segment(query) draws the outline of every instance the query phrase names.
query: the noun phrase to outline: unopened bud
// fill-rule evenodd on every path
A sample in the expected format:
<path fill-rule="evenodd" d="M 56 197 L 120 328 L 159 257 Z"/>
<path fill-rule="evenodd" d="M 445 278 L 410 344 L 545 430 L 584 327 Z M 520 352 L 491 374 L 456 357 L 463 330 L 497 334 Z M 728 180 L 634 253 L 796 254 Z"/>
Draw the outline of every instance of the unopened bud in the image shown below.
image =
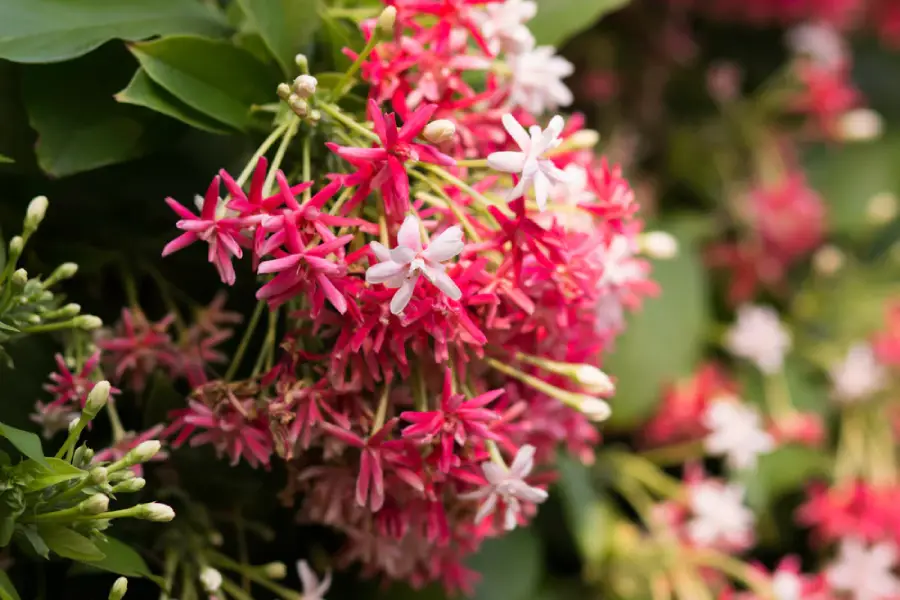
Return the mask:
<path fill-rule="evenodd" d="M 77 273 L 78 267 L 77 263 L 68 262 L 60 265 L 53 273 L 51 277 L 55 282 L 73 277 Z"/>
<path fill-rule="evenodd" d="M 671 234 L 661 231 L 648 232 L 640 236 L 639 241 L 641 248 L 644 253 L 652 258 L 659 259 L 670 259 L 676 256 L 678 251 L 678 242 Z"/>
<path fill-rule="evenodd" d="M 868 202 L 866 208 L 866 216 L 871 223 L 878 225 L 882 225 L 891 221 L 897 216 L 898 210 L 898 202 L 896 196 L 889 192 L 882 192 L 872 197 Z"/>
<path fill-rule="evenodd" d="M 107 600 L 122 600 L 127 592 L 128 586 L 128 580 L 124 577 L 120 577 L 114 582 Z"/>
<path fill-rule="evenodd" d="M 146 484 L 146 480 L 140 477 L 133 477 L 122 482 L 114 486 L 111 490 L 115 493 L 134 493 L 144 488 Z M 126 471 L 130 473 L 132 471 Z"/>
<path fill-rule="evenodd" d="M 13 272 L 11 279 L 12 283 L 17 286 L 24 286 L 28 281 L 28 275 L 26 270 L 20 268 Z"/>
<path fill-rule="evenodd" d="M 109 499 L 105 494 L 97 493 L 80 503 L 80 509 L 83 514 L 94 515 L 100 514 L 106 512 L 109 506 Z"/>
<path fill-rule="evenodd" d="M 142 518 L 150 521 L 159 522 L 167 522 L 172 520 L 175 516 L 175 511 L 169 506 L 165 504 L 157 502 L 153 502 L 148 504 L 138 505 L 138 518 Z"/>
<path fill-rule="evenodd" d="M 394 6 L 387 6 L 378 17 L 376 25 L 376 31 L 379 36 L 383 38 L 393 38 L 395 25 L 396 21 L 397 11 Z"/>
<path fill-rule="evenodd" d="M 93 315 L 81 315 L 73 319 L 73 324 L 77 327 L 84 330 L 94 330 L 99 328 L 104 324 L 100 318 Z"/>
<path fill-rule="evenodd" d="M 832 245 L 825 245 L 818 250 L 813 256 L 812 262 L 814 270 L 822 275 L 829 276 L 834 274 L 841 269 L 845 262 L 845 255 L 840 249 Z"/>
<path fill-rule="evenodd" d="M 288 104 L 292 111 L 298 116 L 302 118 L 308 117 L 309 110 L 309 106 L 306 101 L 295 94 L 291 94 L 288 99 Z"/>
<path fill-rule="evenodd" d="M 449 141 L 453 139 L 456 133 L 456 128 L 454 123 L 445 119 L 440 119 L 431 122 L 424 128 L 423 135 L 425 139 L 434 144 L 441 144 Z"/>
<path fill-rule="evenodd" d="M 589 396 L 583 396 L 579 406 L 580 411 L 590 420 L 596 422 L 604 421 L 610 417 L 611 413 L 611 408 L 608 403 L 601 399 Z"/>
<path fill-rule="evenodd" d="M 41 317 L 36 314 L 30 314 L 25 317 L 25 322 L 30 325 L 37 325 L 41 323 Z"/>
<path fill-rule="evenodd" d="M 84 408 L 84 412 L 91 417 L 96 416 L 99 412 L 106 404 L 109 398 L 110 390 L 110 386 L 109 382 L 104 380 L 96 383 L 89 393 Z"/>
<path fill-rule="evenodd" d="M 73 458 L 73 465 L 78 466 L 85 466 L 90 464 L 94 456 L 94 451 L 85 445 L 82 445 L 76 449 Z M 70 428 L 72 427 L 77 423 L 77 419 L 73 419 L 70 424 Z"/>
<path fill-rule="evenodd" d="M 128 453 L 128 462 L 134 464 L 146 462 L 155 456 L 161 448 L 161 443 L 157 440 L 148 440 L 139 444 Z"/>
<path fill-rule="evenodd" d="M 298 68 L 303 72 L 308 72 L 308 59 L 303 53 L 299 53 L 294 56 L 294 61 Z"/>
<path fill-rule="evenodd" d="M 59 309 L 53 313 L 54 318 L 58 318 L 62 319 L 71 318 L 76 316 L 80 313 L 81 309 L 80 305 L 76 303 L 69 303 Z"/>
<path fill-rule="evenodd" d="M 574 377 L 577 382 L 586 387 L 590 388 L 592 392 L 603 395 L 607 395 L 612 394 L 615 390 L 615 386 L 609 376 L 604 372 L 595 366 L 586 364 L 582 364 L 576 368 Z"/>
<path fill-rule="evenodd" d="M 317 79 L 313 76 L 307 74 L 303 74 L 294 79 L 292 89 L 296 95 L 303 99 L 309 98 L 315 94 L 317 87 Z"/>
<path fill-rule="evenodd" d="M 37 196 L 29 204 L 27 208 L 24 224 L 26 230 L 32 231 L 38 228 L 39 225 L 45 216 L 48 205 L 48 200 L 46 196 Z"/>
<path fill-rule="evenodd" d="M 596 146 L 599 141 L 600 137 L 599 133 L 596 130 L 584 129 L 574 133 L 563 142 L 568 149 L 590 149 Z"/>
<path fill-rule="evenodd" d="M 89 475 L 93 484 L 98 485 L 106 483 L 108 480 L 108 472 L 106 468 L 102 467 L 96 467 L 90 471 Z"/>
<path fill-rule="evenodd" d="M 268 578 L 278 580 L 285 578 L 287 573 L 287 567 L 283 562 L 277 561 L 266 564 L 263 567 L 263 572 Z"/>
<path fill-rule="evenodd" d="M 217 592 L 221 587 L 223 580 L 222 574 L 217 569 L 210 567 L 204 567 L 200 573 L 199 578 L 205 591 L 211 594 Z"/>
<path fill-rule="evenodd" d="M 12 261 L 18 258 L 21 254 L 24 247 L 24 239 L 20 236 L 14 236 L 9 243 L 8 259 Z"/>
<path fill-rule="evenodd" d="M 854 142 L 869 141 L 880 137 L 883 129 L 883 121 L 880 115 L 876 112 L 870 109 L 861 108 L 849 111 L 840 117 L 838 124 L 838 135 L 841 140 L 847 142 Z"/>
<path fill-rule="evenodd" d="M 286 83 L 280 83 L 277 87 L 276 92 L 279 97 L 283 100 L 287 101 L 291 94 L 291 87 Z"/>

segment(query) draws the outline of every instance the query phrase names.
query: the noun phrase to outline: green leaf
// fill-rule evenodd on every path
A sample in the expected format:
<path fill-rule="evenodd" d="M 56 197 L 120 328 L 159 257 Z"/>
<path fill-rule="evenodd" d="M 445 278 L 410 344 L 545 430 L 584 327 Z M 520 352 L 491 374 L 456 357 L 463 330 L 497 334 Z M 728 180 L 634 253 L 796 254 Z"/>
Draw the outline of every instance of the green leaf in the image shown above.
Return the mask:
<path fill-rule="evenodd" d="M 0 422 L 0 436 L 5 438 L 18 450 L 25 456 L 49 468 L 49 464 L 45 458 L 44 455 L 40 438 L 36 434 L 13 427 Z"/>
<path fill-rule="evenodd" d="M 869 201 L 875 195 L 886 192 L 900 196 L 900 172 L 896 167 L 900 158 L 900 131 L 889 131 L 881 138 L 872 142 L 814 146 L 806 155 L 805 164 L 810 183 L 823 197 L 827 205 L 827 215 L 831 231 L 847 234 L 863 233 L 872 228 L 866 214 Z"/>
<path fill-rule="evenodd" d="M 299 72 L 293 57 L 305 50 L 315 32 L 319 28 L 318 0 L 237 0 L 249 22 L 249 25 L 258 32 L 271 53 L 275 57 L 285 76 L 290 77 Z"/>
<path fill-rule="evenodd" d="M 799 490 L 814 478 L 827 476 L 831 469 L 831 458 L 819 450 L 799 445 L 789 445 L 778 448 L 771 453 L 760 456 L 757 467 L 754 471 L 745 473 L 741 476 L 747 488 L 747 504 L 758 513 L 766 512 L 776 500 L 788 493 Z"/>
<path fill-rule="evenodd" d="M 501 598 L 505 600 L 529 600 L 537 587 L 542 577 L 543 564 L 539 540 L 533 530 L 520 528 L 499 538 L 487 540 L 478 552 L 468 562 L 468 566 L 478 572 L 482 577 L 477 584 L 473 600 L 492 600 Z"/>
<path fill-rule="evenodd" d="M 14 586 L 5 571 L 0 571 L 0 600 L 21 600 Z"/>
<path fill-rule="evenodd" d="M 32 492 L 76 478 L 81 477 L 87 473 L 63 460 L 47 456 L 42 463 L 31 461 L 26 461 L 16 467 L 17 471 L 28 474 L 29 478 L 24 488 L 26 492 Z"/>
<path fill-rule="evenodd" d="M 232 132 L 227 126 L 186 105 L 164 89 L 153 82 L 143 69 L 138 69 L 133 78 L 126 88 L 114 96 L 120 102 L 144 107 L 181 121 L 195 128 L 214 133 L 226 134 Z"/>
<path fill-rule="evenodd" d="M 615 517 L 613 507 L 602 498 L 595 489 L 589 468 L 568 455 L 561 455 L 557 462 L 559 478 L 556 484 L 559 491 L 568 526 L 578 546 L 579 552 L 584 563 L 591 575 L 599 575 L 598 569 L 609 553 L 611 540 L 610 535 L 613 530 L 611 524 Z"/>
<path fill-rule="evenodd" d="M 274 96 L 277 79 L 271 76 L 265 65 L 261 63 L 251 54 L 226 42 L 192 36 L 178 36 L 132 45 L 130 49 L 148 75 L 158 84 L 190 107 L 237 129 L 245 130 L 252 122 L 250 110 L 252 105 L 270 102 Z"/>
<path fill-rule="evenodd" d="M 659 297 L 646 299 L 642 308 L 629 317 L 625 333 L 616 341 L 615 348 L 604 363 L 604 370 L 617 377 L 617 391 L 611 400 L 612 414 L 609 425 L 615 428 L 632 427 L 650 416 L 659 402 L 663 385 L 692 371 L 701 355 L 705 341 L 704 330 L 708 313 L 707 277 L 696 242 L 696 221 L 680 220 L 661 224 L 661 228 L 670 232 L 679 240 L 679 254 L 671 260 L 654 261 L 652 278 L 659 283 L 661 290 Z"/>
<path fill-rule="evenodd" d="M 90 561 L 91 565 L 114 573 L 130 577 L 152 577 L 151 571 L 141 556 L 130 546 L 116 539 L 107 536 L 106 541 L 94 543 L 105 556 L 103 559 Z"/>
<path fill-rule="evenodd" d="M 23 69 L 23 94 L 31 127 L 39 133 L 36 151 L 39 165 L 49 175 L 61 177 L 129 160 L 140 156 L 150 149 L 152 137 L 160 133 L 147 123 L 147 117 L 152 115 L 141 109 L 117 103 L 112 94 L 121 89 L 134 69 L 132 59 L 124 49 L 108 46 L 85 57 L 61 64 L 29 66 Z M 79 90 L 77 94 L 60 94 L 59 89 Z"/>
<path fill-rule="evenodd" d="M 0 164 L 7 163 L 14 163 L 15 161 L 11 158 L 4 155 L 0 155 Z"/>
<path fill-rule="evenodd" d="M 205 4 L 191 0 L 129 0 L 125 2 L 117 0 L 0 0 L 0 57 L 16 62 L 42 63 L 63 61 L 83 55 L 112 39 L 139 40 L 159 35 L 186 33 L 220 35 L 228 32 L 224 19 Z"/>
<path fill-rule="evenodd" d="M 95 542 L 75 531 L 62 525 L 38 525 L 38 531 L 46 544 L 53 552 L 62 557 L 80 561 L 93 562 L 102 560 L 106 557 Z"/>
<path fill-rule="evenodd" d="M 28 524 L 24 525 L 18 525 L 15 532 L 19 534 L 18 540 L 22 544 L 27 544 L 35 554 L 45 559 L 49 559 L 49 548 L 38 531 L 36 526 Z"/>
<path fill-rule="evenodd" d="M 625 6 L 629 0 L 537 0 L 538 8 L 537 16 L 528 24 L 538 44 L 560 46 L 575 35 L 594 25 L 602 16 Z"/>

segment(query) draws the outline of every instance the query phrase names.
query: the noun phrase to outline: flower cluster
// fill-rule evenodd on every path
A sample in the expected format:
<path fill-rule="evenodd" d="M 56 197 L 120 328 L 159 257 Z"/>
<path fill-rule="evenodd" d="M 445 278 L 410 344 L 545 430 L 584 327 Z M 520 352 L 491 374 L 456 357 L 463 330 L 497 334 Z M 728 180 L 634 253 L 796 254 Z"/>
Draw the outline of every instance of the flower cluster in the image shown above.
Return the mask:
<path fill-rule="evenodd" d="M 303 181 L 293 184 L 281 167 L 284 150 L 269 163 L 263 146 L 239 178 L 220 170 L 195 211 L 174 199 L 167 199 L 182 233 L 163 249 L 163 256 L 201 243 L 224 284 L 235 284 L 246 260 L 260 284 L 255 295 L 260 304 L 226 375 L 217 378 L 205 366 L 219 358 L 211 347 L 224 338 L 216 318 L 181 336 L 191 349 L 168 338 L 169 319 L 153 324 L 136 313 L 125 313 L 119 330 L 99 343 L 115 365 L 116 376 L 139 388 L 155 368 L 186 377 L 192 389 L 187 407 L 173 412 L 166 433 L 173 446 L 209 444 L 229 460 L 267 468 L 277 456 L 289 463 L 290 479 L 282 497 L 287 504 L 300 500 L 299 519 L 333 527 L 348 537 L 339 565 L 361 564 L 365 573 L 419 585 L 439 579 L 449 590 L 472 590 L 473 577 L 461 561 L 484 540 L 528 522 L 544 499 L 558 445 L 589 462 L 600 436 L 592 422 L 606 419 L 614 383 L 597 367 L 624 326 L 624 314 L 657 290 L 641 252 L 671 256 L 676 246 L 667 234 L 643 234 L 634 194 L 619 167 L 592 153 L 598 134 L 584 128 L 583 119 L 542 115 L 573 100 L 562 80 L 573 68 L 548 47 L 537 47 L 524 22 L 535 15 L 535 3 L 527 0 L 500 2 L 395 0 L 378 17 L 360 25 L 368 43 L 362 51 L 345 49 L 369 90 L 365 114 L 348 113 L 340 102 L 351 82 L 342 81 L 325 90 L 310 73 L 278 88 L 291 112 L 274 123 L 283 147 L 304 134 L 304 161 L 309 161 L 310 141 L 325 137 L 334 171 L 318 173 L 303 168 Z M 255 365 L 238 379 L 244 350 L 266 308 L 269 327 Z M 484 72 L 484 85 L 470 85 L 472 72 Z"/>

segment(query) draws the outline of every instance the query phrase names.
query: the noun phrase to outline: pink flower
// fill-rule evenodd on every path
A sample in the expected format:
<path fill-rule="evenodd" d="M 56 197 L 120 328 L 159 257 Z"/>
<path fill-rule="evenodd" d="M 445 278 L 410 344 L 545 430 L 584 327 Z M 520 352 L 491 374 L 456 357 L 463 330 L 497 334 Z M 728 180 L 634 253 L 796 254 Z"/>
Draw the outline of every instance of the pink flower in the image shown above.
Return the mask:
<path fill-rule="evenodd" d="M 49 375 L 52 382 L 44 385 L 44 389 L 55 397 L 46 408 L 59 406 L 76 401 L 79 407 L 83 407 L 87 399 L 87 395 L 93 388 L 97 380 L 102 379 L 102 373 L 97 377 L 93 377 L 98 368 L 101 353 L 97 351 L 84 362 L 81 369 L 76 372 L 70 371 L 62 355 L 56 353 L 55 360 L 58 371 Z M 118 388 L 111 388 L 110 393 L 115 394 L 122 393 Z"/>
<path fill-rule="evenodd" d="M 228 456 L 232 465 L 236 465 L 242 458 L 255 468 L 261 465 L 268 468 L 273 449 L 272 441 L 265 418 L 256 415 L 251 400 L 240 401 L 236 399 L 220 403 L 215 409 L 193 400 L 189 402 L 188 408 L 173 412 L 173 424 L 164 432 L 164 436 L 172 436 L 177 430 L 178 434 L 171 444 L 173 448 L 178 448 L 189 438 L 192 447 L 208 444 L 212 445 L 218 456 Z"/>
<path fill-rule="evenodd" d="M 94 461 L 99 462 L 113 462 L 121 459 L 130 451 L 143 442 L 158 439 L 163 431 L 164 425 L 158 424 L 140 433 L 128 432 L 124 438 L 107 448 L 99 451 L 95 454 Z M 159 451 L 150 460 L 154 462 L 167 460 L 169 454 L 164 451 Z M 137 464 L 130 467 L 136 476 L 142 476 L 143 472 L 143 464 Z"/>
<path fill-rule="evenodd" d="M 414 215 L 408 215 L 397 233 L 398 246 L 391 251 L 377 242 L 371 242 L 370 246 L 380 263 L 369 268 L 366 273 L 366 281 L 371 284 L 383 283 L 390 288 L 399 288 L 391 300 L 391 312 L 396 315 L 401 314 L 411 299 L 420 274 L 424 274 L 429 281 L 452 299 L 457 300 L 461 297 L 461 292 L 457 285 L 445 272 L 445 267 L 441 264 L 459 254 L 463 250 L 462 231 L 458 226 L 449 227 L 424 249 L 420 238 L 419 221 Z"/>
<path fill-rule="evenodd" d="M 205 195 L 200 216 L 196 215 L 172 198 L 166 198 L 166 202 L 182 219 L 176 223 L 176 227 L 186 232 L 165 245 L 162 253 L 164 257 L 200 240 L 209 244 L 208 259 L 216 268 L 224 284 L 233 285 L 236 277 L 232 262 L 232 257 L 242 258 L 241 246 L 250 247 L 252 243 L 243 235 L 243 231 L 251 224 L 251 220 L 225 216 L 224 205 L 220 207 L 219 189 L 220 185 L 220 177 L 216 176 L 211 183 Z"/>
<path fill-rule="evenodd" d="M 468 400 L 461 394 L 454 394 L 452 390 L 452 371 L 446 369 L 440 410 L 427 412 L 405 411 L 399 417 L 413 424 L 402 430 L 402 437 L 420 440 L 427 445 L 437 441 L 439 445 L 439 469 L 446 474 L 450 468 L 459 464 L 459 458 L 454 455 L 454 443 L 464 446 L 470 437 L 483 440 L 488 439 L 497 440 L 498 436 L 490 431 L 489 424 L 499 418 L 499 414 L 484 408 L 505 392 L 501 389 L 492 391 Z"/>
<path fill-rule="evenodd" d="M 158 322 L 152 324 L 140 309 L 123 309 L 121 321 L 112 332 L 105 333 L 105 338 L 98 341 L 98 345 L 106 354 L 106 358 L 114 367 L 114 377 L 121 382 L 128 374 L 131 388 L 139 392 L 144 389 L 148 377 L 160 366 L 166 367 L 175 372 L 179 371 L 180 367 L 177 352 L 167 331 L 174 319 L 173 315 L 168 315 Z"/>
<path fill-rule="evenodd" d="M 42 427 L 42 436 L 47 439 L 52 438 L 56 433 L 67 430 L 71 423 L 79 418 L 80 412 L 67 405 L 61 404 L 56 405 L 37 402 L 35 406 L 36 412 L 29 416 L 30 420 Z"/>

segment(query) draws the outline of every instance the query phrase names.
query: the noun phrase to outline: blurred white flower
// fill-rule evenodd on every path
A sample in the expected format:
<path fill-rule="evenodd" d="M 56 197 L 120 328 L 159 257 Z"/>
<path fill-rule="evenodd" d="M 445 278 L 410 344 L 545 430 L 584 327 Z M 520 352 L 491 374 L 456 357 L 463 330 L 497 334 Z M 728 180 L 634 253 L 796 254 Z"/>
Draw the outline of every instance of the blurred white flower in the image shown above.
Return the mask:
<path fill-rule="evenodd" d="M 779 569 L 773 576 L 771 581 L 772 591 L 776 600 L 803 600 L 803 582 L 800 576 L 796 573 Z"/>
<path fill-rule="evenodd" d="M 574 73 L 574 66 L 567 60 L 555 54 L 555 49 L 551 46 L 540 46 L 520 53 L 508 55 L 507 61 L 512 73 L 511 77 L 510 104 L 521 107 L 536 116 L 569 105 L 574 101 L 572 93 L 562 80 Z"/>
<path fill-rule="evenodd" d="M 832 384 L 834 398 L 843 403 L 853 403 L 867 398 L 882 390 L 887 385 L 887 373 L 883 366 L 879 363 L 871 347 L 865 343 L 860 343 L 851 347 L 844 359 L 832 367 L 829 372 Z"/>
<path fill-rule="evenodd" d="M 734 399 L 721 399 L 711 402 L 703 416 L 703 424 L 709 431 L 704 443 L 707 451 L 712 454 L 725 456 L 727 464 L 734 469 L 755 468 L 758 455 L 771 452 L 775 448 L 774 438 L 762 428 L 760 415 L 753 407 L 742 404 Z"/>
<path fill-rule="evenodd" d="M 525 23 L 533 18 L 537 12 L 537 4 L 532 0 L 507 0 L 503 2 L 498 2 L 485 4 L 483 10 L 473 11 L 473 16 L 480 27 L 482 34 L 487 41 L 489 49 L 493 52 L 519 53 L 531 49 L 535 42 L 533 35 Z"/>
<path fill-rule="evenodd" d="M 900 580 L 891 572 L 897 564 L 897 549 L 892 543 L 882 542 L 868 547 L 860 540 L 851 538 L 842 540 L 837 558 L 826 571 L 826 577 L 829 585 L 838 591 L 846 592 L 851 600 L 882 600 L 895 597 L 900 593 Z"/>
<path fill-rule="evenodd" d="M 724 484 L 714 481 L 703 481 L 689 486 L 689 503 L 693 516 L 686 526 L 686 532 L 691 541 L 699 546 L 729 548 L 746 546 L 752 538 L 754 523 L 754 514 L 743 504 L 744 488 L 736 484 Z"/>
<path fill-rule="evenodd" d="M 787 330 L 781 325 L 777 312 L 771 308 L 751 305 L 745 305 L 738 308 L 737 321 L 726 333 L 725 344 L 727 350 L 734 355 L 752 361 L 764 374 L 774 374 L 781 370 L 785 355 L 791 346 L 791 337 Z"/>
<path fill-rule="evenodd" d="M 331 574 L 329 571 L 322 582 L 304 559 L 297 562 L 297 570 L 302 586 L 302 596 L 303 600 L 324 600 L 324 595 L 329 590 L 331 583 Z"/>
<path fill-rule="evenodd" d="M 806 56 L 825 67 L 836 68 L 846 63 L 848 51 L 845 41 L 838 31 L 828 25 L 817 23 L 807 23 L 795 27 L 788 31 L 786 38 L 787 45 L 794 54 Z"/>

